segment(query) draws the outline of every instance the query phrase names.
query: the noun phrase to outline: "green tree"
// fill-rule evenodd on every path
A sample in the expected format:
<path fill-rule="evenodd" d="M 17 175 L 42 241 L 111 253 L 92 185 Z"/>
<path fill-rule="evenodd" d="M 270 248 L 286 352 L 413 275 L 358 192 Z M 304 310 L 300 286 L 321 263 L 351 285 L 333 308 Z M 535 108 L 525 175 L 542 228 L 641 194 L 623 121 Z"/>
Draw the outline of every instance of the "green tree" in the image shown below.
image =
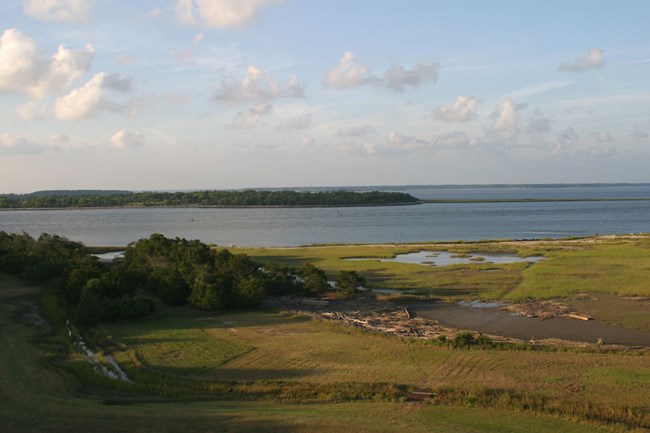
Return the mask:
<path fill-rule="evenodd" d="M 306 264 L 300 269 L 299 274 L 303 281 L 304 289 L 307 295 L 313 296 L 321 294 L 329 290 L 330 286 L 329 286 L 326 273 L 321 269 L 311 264 Z"/>
<path fill-rule="evenodd" d="M 347 295 L 352 295 L 356 292 L 357 288 L 362 287 L 366 282 L 365 278 L 357 273 L 356 271 L 340 271 L 336 279 L 336 286 L 337 290 Z"/>

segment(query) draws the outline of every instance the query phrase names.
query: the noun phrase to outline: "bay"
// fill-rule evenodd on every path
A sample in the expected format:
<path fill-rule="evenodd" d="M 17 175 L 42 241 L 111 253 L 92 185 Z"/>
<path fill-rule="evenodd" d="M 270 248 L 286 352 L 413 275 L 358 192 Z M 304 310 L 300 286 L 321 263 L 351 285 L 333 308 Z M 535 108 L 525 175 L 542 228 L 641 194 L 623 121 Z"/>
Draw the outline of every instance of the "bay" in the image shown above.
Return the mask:
<path fill-rule="evenodd" d="M 459 203 L 447 203 L 389 207 L 329 208 L 257 208 L 235 209 L 199 208 L 74 209 L 56 210 L 13 210 L 0 212 L 0 230 L 16 233 L 26 232 L 35 237 L 43 233 L 57 234 L 89 245 L 104 246 L 122 246 L 154 233 L 200 240 L 211 244 L 247 246 L 287 246 L 340 243 L 393 243 L 434 241 L 555 238 L 601 234 L 621 234 L 650 232 L 650 201 L 601 202 Z"/>

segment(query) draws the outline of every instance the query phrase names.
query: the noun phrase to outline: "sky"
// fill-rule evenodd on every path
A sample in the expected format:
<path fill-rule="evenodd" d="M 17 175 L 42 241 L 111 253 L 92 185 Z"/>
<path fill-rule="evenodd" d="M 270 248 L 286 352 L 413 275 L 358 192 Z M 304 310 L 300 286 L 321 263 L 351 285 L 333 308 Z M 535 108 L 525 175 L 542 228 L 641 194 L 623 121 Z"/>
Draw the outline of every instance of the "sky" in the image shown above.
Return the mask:
<path fill-rule="evenodd" d="M 0 4 L 0 193 L 23 193 L 46 189 L 180 190 L 312 186 L 436 184 L 650 182 L 650 1 L 600 1 L 368 0 L 3 0 Z"/>

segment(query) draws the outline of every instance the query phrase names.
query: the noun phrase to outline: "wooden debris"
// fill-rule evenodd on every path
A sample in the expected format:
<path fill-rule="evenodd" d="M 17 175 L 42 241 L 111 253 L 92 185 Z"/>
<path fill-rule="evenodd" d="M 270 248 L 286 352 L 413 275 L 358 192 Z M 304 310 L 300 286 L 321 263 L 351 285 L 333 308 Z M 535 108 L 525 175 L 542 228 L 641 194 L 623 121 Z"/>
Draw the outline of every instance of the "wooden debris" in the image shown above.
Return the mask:
<path fill-rule="evenodd" d="M 590 316 L 577 314 L 578 313 L 571 313 L 566 315 L 567 317 L 575 319 L 587 321 L 592 319 Z"/>

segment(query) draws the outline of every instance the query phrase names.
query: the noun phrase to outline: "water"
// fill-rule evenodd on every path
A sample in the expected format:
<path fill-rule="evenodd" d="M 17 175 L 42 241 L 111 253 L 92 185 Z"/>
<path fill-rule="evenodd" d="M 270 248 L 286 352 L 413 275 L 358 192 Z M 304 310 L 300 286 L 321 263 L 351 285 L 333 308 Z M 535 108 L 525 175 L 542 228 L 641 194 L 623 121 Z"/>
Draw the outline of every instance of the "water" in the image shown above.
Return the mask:
<path fill-rule="evenodd" d="M 104 246 L 122 246 L 154 233 L 200 240 L 210 244 L 249 246 L 288 246 L 335 243 L 390 243 L 465 240 L 560 238 L 572 236 L 650 232 L 650 201 L 622 201 L 612 202 L 478 203 L 448 203 L 390 207 L 330 208 L 258 208 L 240 209 L 192 208 L 186 209 L 172 208 L 48 210 L 30 210 L 0 211 L 0 230 L 16 233 L 25 232 L 35 236 L 45 233 L 56 234 L 91 245 Z M 631 186 L 520 188 L 404 188 L 419 198 L 441 198 L 432 194 L 445 194 L 445 198 L 541 198 L 542 194 L 552 198 L 589 197 L 595 198 L 650 197 L 650 185 Z"/>
<path fill-rule="evenodd" d="M 514 254 L 476 253 L 472 253 L 459 258 L 457 253 L 452 253 L 445 251 L 421 251 L 411 253 L 398 254 L 393 258 L 350 258 L 346 260 L 373 260 L 383 262 L 392 262 L 412 264 L 418 264 L 430 266 L 444 266 L 456 264 L 485 263 L 499 264 L 523 262 L 536 262 L 545 258 L 540 256 L 522 258 Z"/>
<path fill-rule="evenodd" d="M 498 303 L 481 303 L 476 301 L 472 303 L 424 303 L 409 305 L 409 309 L 418 317 L 434 320 L 451 327 L 474 330 L 480 332 L 526 340 L 533 338 L 538 339 L 557 338 L 571 341 L 595 343 L 600 339 L 607 344 L 615 344 L 650 347 L 650 333 L 643 331 L 603 323 L 595 320 L 585 321 L 559 317 L 543 320 L 536 318 L 528 318 L 519 316 L 512 312 L 500 310 Z"/>

